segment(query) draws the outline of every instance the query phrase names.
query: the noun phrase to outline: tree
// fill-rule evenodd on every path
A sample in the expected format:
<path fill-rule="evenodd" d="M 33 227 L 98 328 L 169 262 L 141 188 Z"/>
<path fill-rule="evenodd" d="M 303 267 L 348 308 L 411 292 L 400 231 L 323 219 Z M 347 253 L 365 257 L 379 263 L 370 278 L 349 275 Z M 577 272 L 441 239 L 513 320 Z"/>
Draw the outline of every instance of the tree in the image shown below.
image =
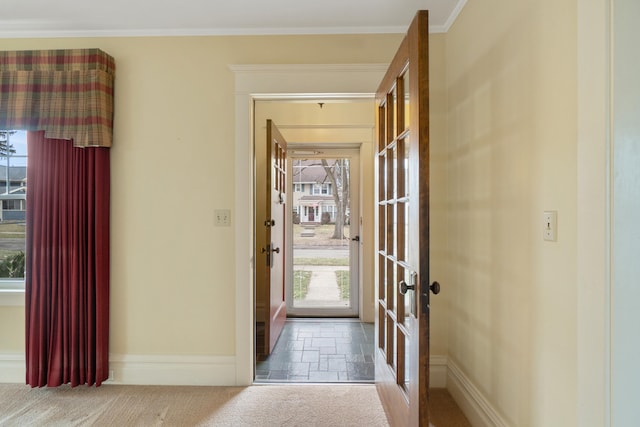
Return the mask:
<path fill-rule="evenodd" d="M 338 159 L 330 166 L 325 158 L 320 160 L 325 170 L 327 178 L 331 181 L 332 187 L 335 191 L 332 191 L 333 196 L 336 207 L 336 217 L 334 225 L 334 231 L 332 239 L 344 239 L 344 226 L 346 223 L 346 213 L 349 206 L 349 159 Z"/>
<path fill-rule="evenodd" d="M 0 156 L 4 157 L 10 154 L 14 154 L 16 151 L 13 146 L 9 143 L 9 139 L 10 135 L 14 134 L 17 132 L 15 131 L 0 130 Z"/>

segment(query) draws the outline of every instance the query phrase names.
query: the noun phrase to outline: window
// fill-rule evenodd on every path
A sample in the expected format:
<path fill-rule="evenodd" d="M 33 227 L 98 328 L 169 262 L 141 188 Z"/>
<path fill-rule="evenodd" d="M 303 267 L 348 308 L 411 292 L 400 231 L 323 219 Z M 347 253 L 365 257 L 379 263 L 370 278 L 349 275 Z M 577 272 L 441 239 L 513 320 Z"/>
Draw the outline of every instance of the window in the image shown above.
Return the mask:
<path fill-rule="evenodd" d="M 335 212 L 336 205 L 323 205 L 322 208 L 322 212 L 325 213 L 329 213 L 333 215 Z"/>
<path fill-rule="evenodd" d="M 27 154 L 26 131 L 0 130 L 0 199 L 1 203 L 0 210 L 0 281 L 7 282 L 24 281 L 25 234 L 26 224 Z"/>
<path fill-rule="evenodd" d="M 296 183 L 292 184 L 294 185 L 293 191 L 296 192 L 303 192 L 304 190 L 304 184 L 300 183 Z"/>
<path fill-rule="evenodd" d="M 313 185 L 313 195 L 331 195 L 331 184 L 329 183 L 322 183 L 320 184 L 318 183 Z"/>

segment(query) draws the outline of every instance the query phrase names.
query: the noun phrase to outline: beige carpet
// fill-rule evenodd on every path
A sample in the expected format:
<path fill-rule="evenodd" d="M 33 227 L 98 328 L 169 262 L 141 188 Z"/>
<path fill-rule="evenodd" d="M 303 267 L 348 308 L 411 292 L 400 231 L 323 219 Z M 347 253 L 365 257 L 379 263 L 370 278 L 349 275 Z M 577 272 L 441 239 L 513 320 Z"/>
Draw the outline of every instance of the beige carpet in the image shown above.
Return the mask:
<path fill-rule="evenodd" d="M 73 389 L 69 387 L 34 389 L 19 384 L 0 384 L 0 426 L 257 426 L 388 426 L 387 422 L 374 385 L 258 385 L 250 387 L 184 387 L 104 385 L 98 388 L 78 387 Z M 432 422 L 434 426 L 467 426 L 470 424 L 460 424 L 455 417 L 432 409 Z M 449 411 L 452 401 L 447 392 L 433 390 L 431 401 Z"/>
<path fill-rule="evenodd" d="M 98 388 L 76 387 L 62 387 L 55 389 L 31 389 L 27 386 L 2 384 L 0 388 L 0 426 L 23 426 L 27 425 L 50 426 L 204 426 L 208 425 L 225 426 L 387 426 L 385 416 L 373 385 L 272 385 L 245 387 L 173 387 L 104 385 Z"/>

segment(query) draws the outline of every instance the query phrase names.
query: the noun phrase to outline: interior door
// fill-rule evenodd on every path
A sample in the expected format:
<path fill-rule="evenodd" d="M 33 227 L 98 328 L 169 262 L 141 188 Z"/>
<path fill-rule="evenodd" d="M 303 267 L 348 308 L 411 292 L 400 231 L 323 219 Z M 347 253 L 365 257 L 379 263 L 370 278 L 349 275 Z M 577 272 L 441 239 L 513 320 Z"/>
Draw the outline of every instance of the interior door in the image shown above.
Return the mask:
<path fill-rule="evenodd" d="M 286 320 L 285 283 L 285 240 L 286 190 L 287 177 L 286 160 L 287 144 L 276 126 L 271 120 L 267 120 L 267 136 L 266 140 L 267 152 L 267 160 L 266 177 L 264 190 L 266 194 L 266 217 L 264 224 L 266 246 L 261 249 L 262 259 L 266 268 L 265 279 L 263 290 L 267 304 L 267 314 L 265 324 L 264 342 L 262 352 L 264 357 L 272 352 Z"/>
<path fill-rule="evenodd" d="M 376 385 L 391 426 L 428 426 L 429 300 L 429 109 L 428 84 L 428 11 L 418 11 L 376 94 L 377 116 L 377 193 L 376 197 L 378 223 L 376 275 L 377 280 L 376 341 Z"/>

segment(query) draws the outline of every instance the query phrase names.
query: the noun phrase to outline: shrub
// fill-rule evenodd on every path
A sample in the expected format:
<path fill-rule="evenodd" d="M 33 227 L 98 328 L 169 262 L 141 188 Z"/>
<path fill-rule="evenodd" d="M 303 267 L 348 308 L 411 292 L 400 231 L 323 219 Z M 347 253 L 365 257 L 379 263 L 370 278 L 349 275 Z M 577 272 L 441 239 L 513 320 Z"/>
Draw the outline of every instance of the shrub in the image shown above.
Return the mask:
<path fill-rule="evenodd" d="M 0 277 L 9 278 L 20 278 L 24 277 L 25 265 L 25 254 L 22 250 L 13 254 L 6 256 L 0 263 Z"/>
<path fill-rule="evenodd" d="M 323 212 L 321 216 L 321 224 L 325 225 L 330 223 L 331 219 L 331 214 L 328 212 Z"/>

